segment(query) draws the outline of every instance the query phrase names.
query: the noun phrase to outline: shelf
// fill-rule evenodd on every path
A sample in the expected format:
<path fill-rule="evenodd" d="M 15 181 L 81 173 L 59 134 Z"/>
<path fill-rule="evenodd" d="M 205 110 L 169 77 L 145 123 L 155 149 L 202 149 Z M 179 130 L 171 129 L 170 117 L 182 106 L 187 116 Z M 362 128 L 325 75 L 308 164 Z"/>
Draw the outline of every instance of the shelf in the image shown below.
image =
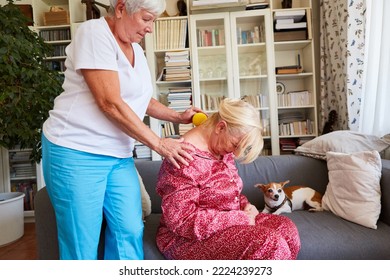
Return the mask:
<path fill-rule="evenodd" d="M 275 51 L 286 51 L 299 49 L 303 49 L 310 45 L 312 42 L 312 40 L 301 40 L 297 41 L 286 41 L 276 42 L 274 43 L 275 49 Z"/>
<path fill-rule="evenodd" d="M 303 72 L 305 73 L 293 74 L 277 74 L 276 77 L 277 79 L 284 80 L 302 79 L 313 76 L 313 73 L 309 72 Z"/>
<path fill-rule="evenodd" d="M 71 43 L 71 40 L 58 40 L 56 41 L 45 41 L 45 43 L 52 45 L 62 45 Z"/>
<path fill-rule="evenodd" d="M 250 44 L 241 44 L 237 45 L 238 51 L 241 55 L 241 53 L 252 52 L 264 52 L 266 49 L 266 44 L 264 43 L 252 43 Z"/>
<path fill-rule="evenodd" d="M 300 109 L 311 109 L 315 108 L 315 105 L 307 105 L 303 106 L 278 106 L 278 110 L 285 110 Z"/>
<path fill-rule="evenodd" d="M 42 25 L 38 25 L 34 26 L 34 29 L 41 31 L 42 30 L 52 30 L 63 29 L 67 29 L 71 28 L 71 25 L 69 24 L 65 24 L 67 25 L 47 25 L 49 26 Z"/>

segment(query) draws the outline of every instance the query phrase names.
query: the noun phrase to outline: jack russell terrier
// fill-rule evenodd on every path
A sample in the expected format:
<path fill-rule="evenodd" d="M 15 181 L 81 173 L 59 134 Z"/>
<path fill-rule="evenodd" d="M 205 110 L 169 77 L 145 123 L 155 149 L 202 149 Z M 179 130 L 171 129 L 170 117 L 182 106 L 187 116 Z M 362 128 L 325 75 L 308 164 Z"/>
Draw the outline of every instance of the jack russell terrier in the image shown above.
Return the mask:
<path fill-rule="evenodd" d="M 322 211 L 322 195 L 318 192 L 311 188 L 302 186 L 296 186 L 284 187 L 289 181 L 288 179 L 287 181 L 278 183 L 274 182 L 267 184 L 256 184 L 255 186 L 263 191 L 264 195 L 265 207 L 262 213 L 267 213 L 280 214 L 284 212 L 289 213 L 295 210 L 307 209 L 310 211 Z"/>

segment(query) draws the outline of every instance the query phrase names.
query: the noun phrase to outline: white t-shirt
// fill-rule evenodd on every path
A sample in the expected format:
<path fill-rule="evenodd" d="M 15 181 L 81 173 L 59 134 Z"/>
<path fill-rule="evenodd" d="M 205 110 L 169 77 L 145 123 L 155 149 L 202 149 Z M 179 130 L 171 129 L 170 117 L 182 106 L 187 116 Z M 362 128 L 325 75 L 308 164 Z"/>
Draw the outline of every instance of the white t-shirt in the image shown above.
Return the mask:
<path fill-rule="evenodd" d="M 134 68 L 129 62 L 117 43 L 104 17 L 87 21 L 80 25 L 73 40 L 66 49 L 67 58 L 65 62 L 66 69 L 63 87 L 64 91 L 55 99 L 53 110 L 49 112 L 50 116 L 45 122 L 43 126 L 44 135 L 54 144 L 86 152 L 123 158 L 132 156 L 132 151 L 134 147 L 134 140 L 124 133 L 111 121 L 100 110 L 81 73 L 80 69 L 104 69 L 118 72 L 120 82 L 121 96 L 124 100 L 138 116 L 142 121 L 153 92 L 150 73 L 145 55 L 139 44 L 133 44 L 135 59 Z"/>

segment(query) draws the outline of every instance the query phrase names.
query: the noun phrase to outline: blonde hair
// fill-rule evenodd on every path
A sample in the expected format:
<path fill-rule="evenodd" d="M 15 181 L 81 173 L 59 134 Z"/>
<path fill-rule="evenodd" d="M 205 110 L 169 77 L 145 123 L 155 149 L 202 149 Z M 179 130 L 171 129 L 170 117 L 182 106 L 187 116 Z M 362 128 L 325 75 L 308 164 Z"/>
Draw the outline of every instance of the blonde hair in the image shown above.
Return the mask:
<path fill-rule="evenodd" d="M 110 0 L 110 6 L 109 13 L 111 16 L 114 15 L 115 8 L 118 2 L 119 1 L 125 1 L 125 5 L 127 13 L 130 14 L 136 13 L 142 9 L 146 10 L 158 16 L 162 14 L 165 11 L 166 7 L 166 2 L 165 0 Z"/>
<path fill-rule="evenodd" d="M 240 99 L 224 98 L 219 106 L 219 112 L 213 114 L 204 124 L 206 126 L 215 126 L 220 120 L 224 120 L 227 124 L 229 135 L 244 135 L 235 152 L 237 159 L 244 163 L 249 163 L 255 160 L 260 154 L 263 148 L 262 127 L 260 121 L 259 113 L 253 106 L 246 102 Z"/>

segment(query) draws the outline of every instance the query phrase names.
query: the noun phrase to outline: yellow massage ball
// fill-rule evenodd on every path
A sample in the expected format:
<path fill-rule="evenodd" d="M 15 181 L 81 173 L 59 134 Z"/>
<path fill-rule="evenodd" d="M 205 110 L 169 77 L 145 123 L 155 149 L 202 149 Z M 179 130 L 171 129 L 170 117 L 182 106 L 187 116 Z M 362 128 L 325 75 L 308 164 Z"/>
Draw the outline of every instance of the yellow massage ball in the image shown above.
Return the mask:
<path fill-rule="evenodd" d="M 208 116 L 206 114 L 202 113 L 195 113 L 192 118 L 192 122 L 195 126 L 199 126 L 200 125 L 207 120 Z"/>

